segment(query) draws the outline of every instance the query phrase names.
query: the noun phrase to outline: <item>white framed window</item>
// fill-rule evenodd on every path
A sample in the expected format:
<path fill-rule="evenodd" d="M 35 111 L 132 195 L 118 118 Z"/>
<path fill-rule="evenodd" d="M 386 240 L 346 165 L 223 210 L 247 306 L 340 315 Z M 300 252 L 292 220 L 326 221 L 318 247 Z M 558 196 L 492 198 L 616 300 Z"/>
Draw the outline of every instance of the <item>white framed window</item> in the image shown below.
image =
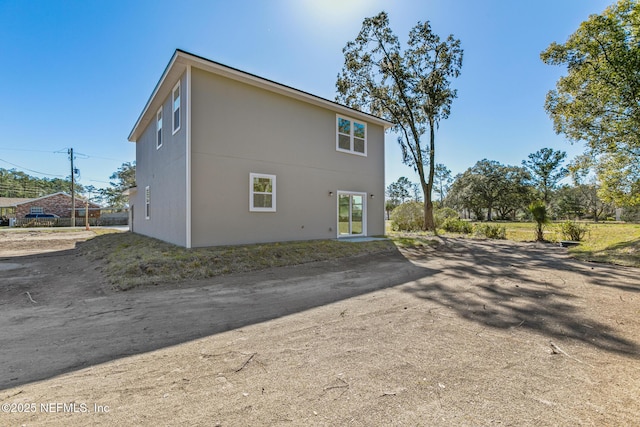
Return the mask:
<path fill-rule="evenodd" d="M 150 188 L 151 187 L 147 186 L 145 188 L 145 217 L 146 219 L 150 219 Z"/>
<path fill-rule="evenodd" d="M 172 123 L 173 135 L 180 129 L 181 125 L 180 106 L 181 91 L 180 80 L 172 90 Z"/>
<path fill-rule="evenodd" d="M 33 206 L 35 207 L 30 207 L 30 214 L 44 214 L 44 210 L 43 207 L 37 207 Z"/>
<path fill-rule="evenodd" d="M 274 175 L 254 173 L 250 173 L 250 188 L 249 195 L 250 211 L 257 212 L 276 212 L 276 176 Z"/>
<path fill-rule="evenodd" d="M 349 153 L 363 156 L 367 155 L 367 124 L 348 117 L 337 115 L 336 118 L 336 127 L 337 131 L 336 140 L 336 150 Z"/>
<path fill-rule="evenodd" d="M 158 111 L 156 117 L 156 148 L 159 149 L 162 145 L 163 141 L 162 138 L 163 116 L 163 110 L 162 106 L 161 106 Z"/>

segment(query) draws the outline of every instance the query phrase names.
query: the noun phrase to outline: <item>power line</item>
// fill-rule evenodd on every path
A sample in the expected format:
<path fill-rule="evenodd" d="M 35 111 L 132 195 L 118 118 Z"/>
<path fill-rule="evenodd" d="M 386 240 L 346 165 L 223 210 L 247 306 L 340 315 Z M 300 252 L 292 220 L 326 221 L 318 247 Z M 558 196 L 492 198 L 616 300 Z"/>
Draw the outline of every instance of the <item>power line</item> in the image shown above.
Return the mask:
<path fill-rule="evenodd" d="M 63 175 L 51 174 L 33 170 L 10 162 L 0 158 L 0 162 L 1 161 L 8 164 L 30 172 L 39 174 L 44 175 L 56 177 L 63 177 Z"/>
<path fill-rule="evenodd" d="M 49 150 L 27 149 L 25 148 L 0 147 L 0 150 L 20 151 L 29 152 L 54 153 L 53 154 L 63 153 L 67 154 L 68 148 L 65 148 L 58 150 L 53 151 Z M 121 159 L 99 156 L 91 154 L 80 153 L 74 150 L 74 154 L 83 158 L 91 158 L 104 160 L 115 161 L 120 161 Z"/>
<path fill-rule="evenodd" d="M 0 147 L 0 150 L 22 151 L 29 152 L 34 152 L 51 153 L 55 153 L 49 150 L 38 150 L 34 149 L 16 148 L 4 147 Z"/>

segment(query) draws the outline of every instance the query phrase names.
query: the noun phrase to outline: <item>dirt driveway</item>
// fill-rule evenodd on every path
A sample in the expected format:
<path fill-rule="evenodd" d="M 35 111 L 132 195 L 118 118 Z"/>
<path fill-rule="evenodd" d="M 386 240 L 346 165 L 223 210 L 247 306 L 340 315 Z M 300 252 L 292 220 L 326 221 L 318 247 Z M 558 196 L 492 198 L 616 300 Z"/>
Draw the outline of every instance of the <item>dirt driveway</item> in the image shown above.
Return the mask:
<path fill-rule="evenodd" d="M 324 262 L 222 277 L 193 283 L 116 292 L 103 283 L 97 266 L 90 265 L 72 249 L 42 254 L 0 258 L 0 425 L 57 425 L 471 425 L 637 425 L 640 413 L 640 270 L 576 262 L 566 258 L 565 250 L 553 246 L 453 239 L 444 241 L 437 250 L 427 248 L 328 263 Z"/>

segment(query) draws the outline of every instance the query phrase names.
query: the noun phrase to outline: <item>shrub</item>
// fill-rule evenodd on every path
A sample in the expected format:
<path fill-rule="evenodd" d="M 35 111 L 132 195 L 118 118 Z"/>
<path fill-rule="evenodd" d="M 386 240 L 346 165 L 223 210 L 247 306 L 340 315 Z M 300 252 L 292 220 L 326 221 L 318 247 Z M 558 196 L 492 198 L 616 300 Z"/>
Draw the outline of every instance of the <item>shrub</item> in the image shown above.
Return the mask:
<path fill-rule="evenodd" d="M 640 222 L 640 206 L 636 206 L 634 207 L 625 207 L 622 209 L 621 220 L 628 222 Z"/>
<path fill-rule="evenodd" d="M 566 221 L 560 224 L 560 229 L 565 239 L 573 241 L 579 241 L 583 240 L 585 236 L 588 231 L 588 226 L 583 224 L 578 223 L 574 221 Z"/>
<path fill-rule="evenodd" d="M 437 209 L 434 212 L 434 218 L 435 224 L 437 228 L 442 228 L 443 222 L 447 219 L 459 219 L 459 215 L 457 211 L 448 207 Z"/>
<path fill-rule="evenodd" d="M 506 239 L 506 227 L 503 225 L 483 223 L 474 225 L 474 233 L 479 236 L 483 236 L 490 239 Z"/>
<path fill-rule="evenodd" d="M 442 223 L 442 227 L 445 231 L 450 232 L 460 233 L 467 234 L 471 233 L 473 229 L 472 224 L 466 221 L 462 220 L 458 218 L 445 218 Z"/>
<path fill-rule="evenodd" d="M 549 217 L 545 203 L 541 201 L 535 201 L 530 204 L 528 209 L 536 223 L 536 228 L 535 235 L 537 241 L 544 241 L 544 226 L 550 222 Z"/>
<path fill-rule="evenodd" d="M 391 221 L 392 230 L 397 231 L 419 231 L 423 229 L 424 225 L 424 205 L 418 202 L 407 202 L 400 205 L 393 210 L 390 217 Z"/>

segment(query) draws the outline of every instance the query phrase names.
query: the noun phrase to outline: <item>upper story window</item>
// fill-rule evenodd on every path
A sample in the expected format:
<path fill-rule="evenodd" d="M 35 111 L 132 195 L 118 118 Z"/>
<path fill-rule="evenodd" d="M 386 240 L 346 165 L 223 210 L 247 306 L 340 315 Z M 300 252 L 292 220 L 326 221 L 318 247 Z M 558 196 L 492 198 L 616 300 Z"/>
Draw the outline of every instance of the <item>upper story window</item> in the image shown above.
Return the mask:
<path fill-rule="evenodd" d="M 366 156 L 367 152 L 367 128 L 366 124 L 347 117 L 337 116 L 337 127 L 336 150 L 354 154 Z"/>
<path fill-rule="evenodd" d="M 161 147 L 163 142 L 162 139 L 163 116 L 163 109 L 161 106 L 157 113 L 156 118 L 156 148 L 160 148 Z"/>
<path fill-rule="evenodd" d="M 179 80 L 172 92 L 172 109 L 173 135 L 179 130 L 181 125 L 180 107 L 181 89 L 180 82 Z"/>
<path fill-rule="evenodd" d="M 44 211 L 43 207 L 30 207 L 30 214 L 44 214 Z"/>
<path fill-rule="evenodd" d="M 276 176 L 264 174 L 250 173 L 250 211 L 263 212 L 276 212 Z"/>

